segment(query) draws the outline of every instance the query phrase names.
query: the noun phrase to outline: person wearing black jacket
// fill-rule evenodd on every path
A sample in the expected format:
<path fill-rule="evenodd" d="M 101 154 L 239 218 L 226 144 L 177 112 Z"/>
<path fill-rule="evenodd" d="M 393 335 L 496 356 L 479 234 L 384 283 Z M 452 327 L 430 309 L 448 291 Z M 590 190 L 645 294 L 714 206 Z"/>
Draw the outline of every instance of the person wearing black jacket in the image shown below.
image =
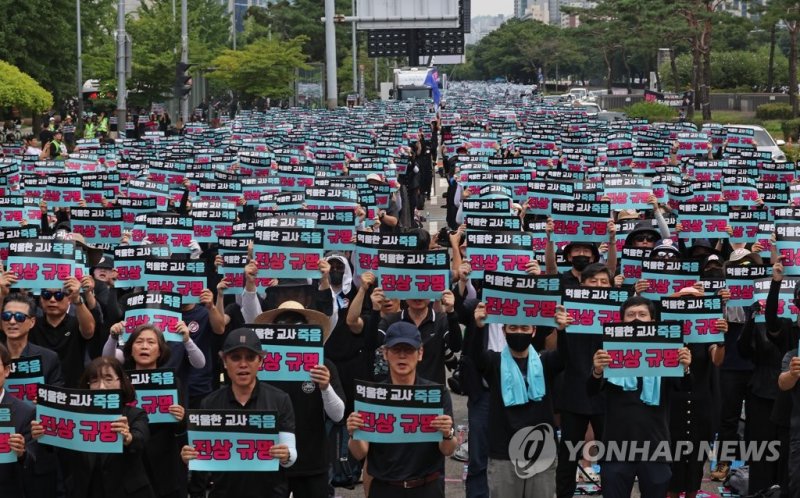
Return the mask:
<path fill-rule="evenodd" d="M 752 317 L 747 321 L 737 344 L 741 357 L 754 361 L 754 369 L 750 384 L 750 388 L 746 404 L 746 440 L 751 443 L 781 440 L 780 458 L 776 461 L 766 461 L 762 459 L 748 461 L 749 469 L 749 492 L 754 493 L 777 484 L 787 487 L 788 467 L 789 420 L 791 412 L 791 400 L 787 392 L 780 392 L 778 385 L 784 355 L 798 345 L 798 330 L 791 320 L 778 317 L 778 300 L 784 275 L 783 265 L 779 262 L 773 265 L 773 274 L 764 312 L 766 322 L 765 327 L 756 323 Z M 796 290 L 794 296 L 797 301 L 799 294 Z"/>
<path fill-rule="evenodd" d="M 603 348 L 594 353 L 592 373 L 587 382 L 588 394 L 593 395 L 606 390 L 606 420 L 602 440 L 606 448 L 614 444 L 621 448 L 626 443 L 648 448 L 651 453 L 664 441 L 670 441 L 669 418 L 669 395 L 672 390 L 689 390 L 691 381 L 690 377 L 691 351 L 684 347 L 679 350 L 678 358 L 686 374 L 680 378 L 634 378 L 636 386 L 632 389 L 623 384 L 622 388 L 616 379 L 605 379 L 602 372 L 611 362 L 611 356 Z M 639 488 L 642 498 L 662 498 L 666 495 L 671 476 L 670 464 L 665 461 L 645 461 L 633 459 L 634 455 L 624 455 L 622 459 L 610 458 L 618 455 L 607 455 L 601 466 L 601 473 L 604 498 L 627 498 L 631 496 L 634 480 L 638 477 Z M 656 318 L 656 309 L 653 301 L 637 296 L 628 299 L 621 307 L 620 314 L 623 322 L 653 322 Z"/>
<path fill-rule="evenodd" d="M 119 434 L 123 442 L 123 453 L 102 454 L 90 453 L 56 448 L 65 475 L 66 493 L 67 498 L 106 498 L 111 496 L 129 498 L 155 498 L 142 458 L 145 446 L 150 437 L 147 416 L 143 410 L 127 404 L 135 400 L 134 390 L 119 361 L 110 357 L 100 357 L 91 362 L 80 379 L 80 386 L 94 390 L 114 389 L 122 391 L 123 412 L 120 418 L 111 423 L 111 430 Z M 31 423 L 31 433 L 34 440 L 44 436 L 44 428 L 38 420 Z"/>
<path fill-rule="evenodd" d="M 478 302 L 474 312 L 470 334 L 470 350 L 477 352 L 477 369 L 481 371 L 489 386 L 489 416 L 488 479 L 491 495 L 514 498 L 552 497 L 555 493 L 556 446 L 552 398 L 548 387 L 554 375 L 564 367 L 561 359 L 556 351 L 537 352 L 533 347 L 533 338 L 537 332 L 536 327 L 529 325 L 506 324 L 501 327 L 506 344 L 499 352 L 488 349 L 489 331 L 485 323 L 487 314 L 485 304 Z M 548 425 L 551 432 L 542 434 L 551 440 L 541 443 L 546 447 L 550 447 L 552 460 L 549 466 L 524 478 L 519 475 L 520 462 L 512 461 L 512 439 L 517 438 L 519 433 L 542 424 Z M 546 456 L 543 449 L 542 458 Z"/>
<path fill-rule="evenodd" d="M 559 309 L 556 314 L 558 349 L 565 367 L 559 396 L 556 400 L 556 408 L 560 414 L 561 436 L 556 474 L 557 486 L 557 497 L 562 498 L 573 497 L 576 486 L 576 467 L 579 462 L 571 459 L 567 442 L 577 445 L 584 440 L 587 429 L 590 423 L 596 438 L 603 434 L 605 419 L 605 397 L 602 393 L 590 397 L 585 388 L 587 382 L 591 374 L 591 363 L 594 352 L 602 348 L 602 334 L 572 334 L 568 332 L 568 325 L 573 321 L 564 309 Z M 581 273 L 581 286 L 586 287 L 611 287 L 613 283 L 613 276 L 606 266 L 600 263 L 594 263 L 585 268 Z"/>
<path fill-rule="evenodd" d="M 30 498 L 37 498 L 41 496 L 33 486 L 36 485 L 32 467 L 36 460 L 35 452 L 38 448 L 31 438 L 31 422 L 35 417 L 35 408 L 32 403 L 15 398 L 3 388 L 4 383 L 10 372 L 11 356 L 6 348 L 0 343 L 0 408 L 8 408 L 14 426 L 12 433 L 7 441 L 9 450 L 15 453 L 17 458 L 16 462 L 0 465 L 0 496 L 7 497 Z"/>

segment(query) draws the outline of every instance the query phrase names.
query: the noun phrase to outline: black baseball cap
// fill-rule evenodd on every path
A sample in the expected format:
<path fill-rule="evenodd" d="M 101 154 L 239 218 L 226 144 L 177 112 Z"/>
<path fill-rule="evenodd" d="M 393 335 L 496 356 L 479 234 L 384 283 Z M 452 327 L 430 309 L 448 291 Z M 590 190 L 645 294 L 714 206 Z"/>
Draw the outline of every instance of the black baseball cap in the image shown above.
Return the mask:
<path fill-rule="evenodd" d="M 247 349 L 260 355 L 263 354 L 260 340 L 254 330 L 244 327 L 231 331 L 225 339 L 222 349 L 222 352 L 226 354 L 237 349 Z"/>
<path fill-rule="evenodd" d="M 398 344 L 406 344 L 418 349 L 421 345 L 421 335 L 417 327 L 405 321 L 398 321 L 389 326 L 386 332 L 385 343 L 385 348 L 390 348 Z"/>

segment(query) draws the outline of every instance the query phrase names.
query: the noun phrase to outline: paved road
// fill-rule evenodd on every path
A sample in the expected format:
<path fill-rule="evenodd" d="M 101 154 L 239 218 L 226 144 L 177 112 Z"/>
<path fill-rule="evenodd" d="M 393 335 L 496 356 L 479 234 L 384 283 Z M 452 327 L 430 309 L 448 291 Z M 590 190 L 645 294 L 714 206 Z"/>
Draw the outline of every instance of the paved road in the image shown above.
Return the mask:
<path fill-rule="evenodd" d="M 445 203 L 441 197 L 447 186 L 445 181 L 437 177 L 435 189 L 436 194 L 426 206 L 428 214 L 428 227 L 433 236 L 442 227 L 446 226 L 445 219 L 445 210 L 439 207 Z M 464 470 L 464 464 L 447 457 L 446 462 L 446 484 L 445 489 L 446 498 L 457 498 L 465 496 L 464 487 L 462 477 Z M 467 424 L 467 400 L 465 396 L 452 395 L 455 423 L 456 425 Z M 359 485 L 352 490 L 337 488 L 337 498 L 364 498 L 363 486 Z M 702 489 L 714 496 L 718 495 L 719 483 L 711 482 L 708 478 L 708 467 Z M 639 498 L 638 487 L 635 487 L 631 497 Z"/>

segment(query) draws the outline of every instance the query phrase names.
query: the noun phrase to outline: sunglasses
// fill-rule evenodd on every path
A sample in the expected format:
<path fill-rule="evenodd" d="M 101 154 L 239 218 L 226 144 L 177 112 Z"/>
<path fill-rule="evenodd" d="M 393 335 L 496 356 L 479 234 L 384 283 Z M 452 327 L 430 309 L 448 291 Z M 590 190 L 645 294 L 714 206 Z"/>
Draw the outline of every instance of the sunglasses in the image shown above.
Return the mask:
<path fill-rule="evenodd" d="M 234 363 L 239 362 L 243 359 L 248 362 L 253 362 L 260 356 L 253 352 L 248 352 L 246 353 L 234 353 L 229 355 L 229 357 Z"/>
<path fill-rule="evenodd" d="M 45 300 L 49 300 L 53 298 L 58 302 L 62 301 L 65 297 L 69 296 L 70 293 L 62 291 L 55 291 L 55 292 L 47 290 L 43 290 L 41 293 L 41 297 Z"/>
<path fill-rule="evenodd" d="M 655 242 L 656 238 L 652 235 L 639 235 L 634 238 L 634 242 Z"/>
<path fill-rule="evenodd" d="M 0 318 L 6 322 L 10 322 L 13 318 L 16 322 L 20 323 L 26 321 L 30 316 L 22 312 L 11 312 L 5 311 L 0 314 Z"/>

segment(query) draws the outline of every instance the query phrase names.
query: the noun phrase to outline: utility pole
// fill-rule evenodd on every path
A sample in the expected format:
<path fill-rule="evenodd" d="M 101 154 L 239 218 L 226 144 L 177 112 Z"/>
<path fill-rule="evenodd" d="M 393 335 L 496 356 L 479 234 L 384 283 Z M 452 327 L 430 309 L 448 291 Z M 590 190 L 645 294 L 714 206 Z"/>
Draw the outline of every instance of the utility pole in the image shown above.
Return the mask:
<path fill-rule="evenodd" d="M 125 7 L 124 0 L 118 0 L 117 27 L 117 52 L 116 56 L 117 90 L 117 123 L 118 129 L 124 129 L 127 115 L 126 94 L 126 41 L 127 37 L 125 29 Z"/>
<path fill-rule="evenodd" d="M 78 108 L 78 115 L 75 123 L 76 129 L 75 138 L 82 136 L 83 124 L 83 96 L 82 51 L 81 13 L 80 4 L 80 0 L 76 0 L 76 14 L 77 36 L 77 96 L 78 100 L 77 104 Z"/>
<path fill-rule="evenodd" d="M 337 108 L 338 97 L 337 78 L 335 30 L 334 26 L 335 8 L 335 4 L 334 0 L 325 0 L 325 28 L 326 50 L 326 73 L 327 83 L 326 87 L 327 101 L 327 108 L 332 109 Z"/>
<path fill-rule="evenodd" d="M 352 28 L 352 65 L 353 89 L 354 93 L 359 94 L 358 75 L 358 62 L 356 19 L 356 4 L 355 0 L 352 0 L 352 15 L 354 19 L 351 24 Z"/>
<path fill-rule="evenodd" d="M 187 64 L 189 60 L 188 47 L 188 23 L 187 19 L 188 13 L 187 0 L 181 0 L 181 62 Z M 185 127 L 188 122 L 189 113 L 188 100 L 188 94 L 186 95 L 182 95 L 180 101 L 180 107 L 181 117 Z"/>

